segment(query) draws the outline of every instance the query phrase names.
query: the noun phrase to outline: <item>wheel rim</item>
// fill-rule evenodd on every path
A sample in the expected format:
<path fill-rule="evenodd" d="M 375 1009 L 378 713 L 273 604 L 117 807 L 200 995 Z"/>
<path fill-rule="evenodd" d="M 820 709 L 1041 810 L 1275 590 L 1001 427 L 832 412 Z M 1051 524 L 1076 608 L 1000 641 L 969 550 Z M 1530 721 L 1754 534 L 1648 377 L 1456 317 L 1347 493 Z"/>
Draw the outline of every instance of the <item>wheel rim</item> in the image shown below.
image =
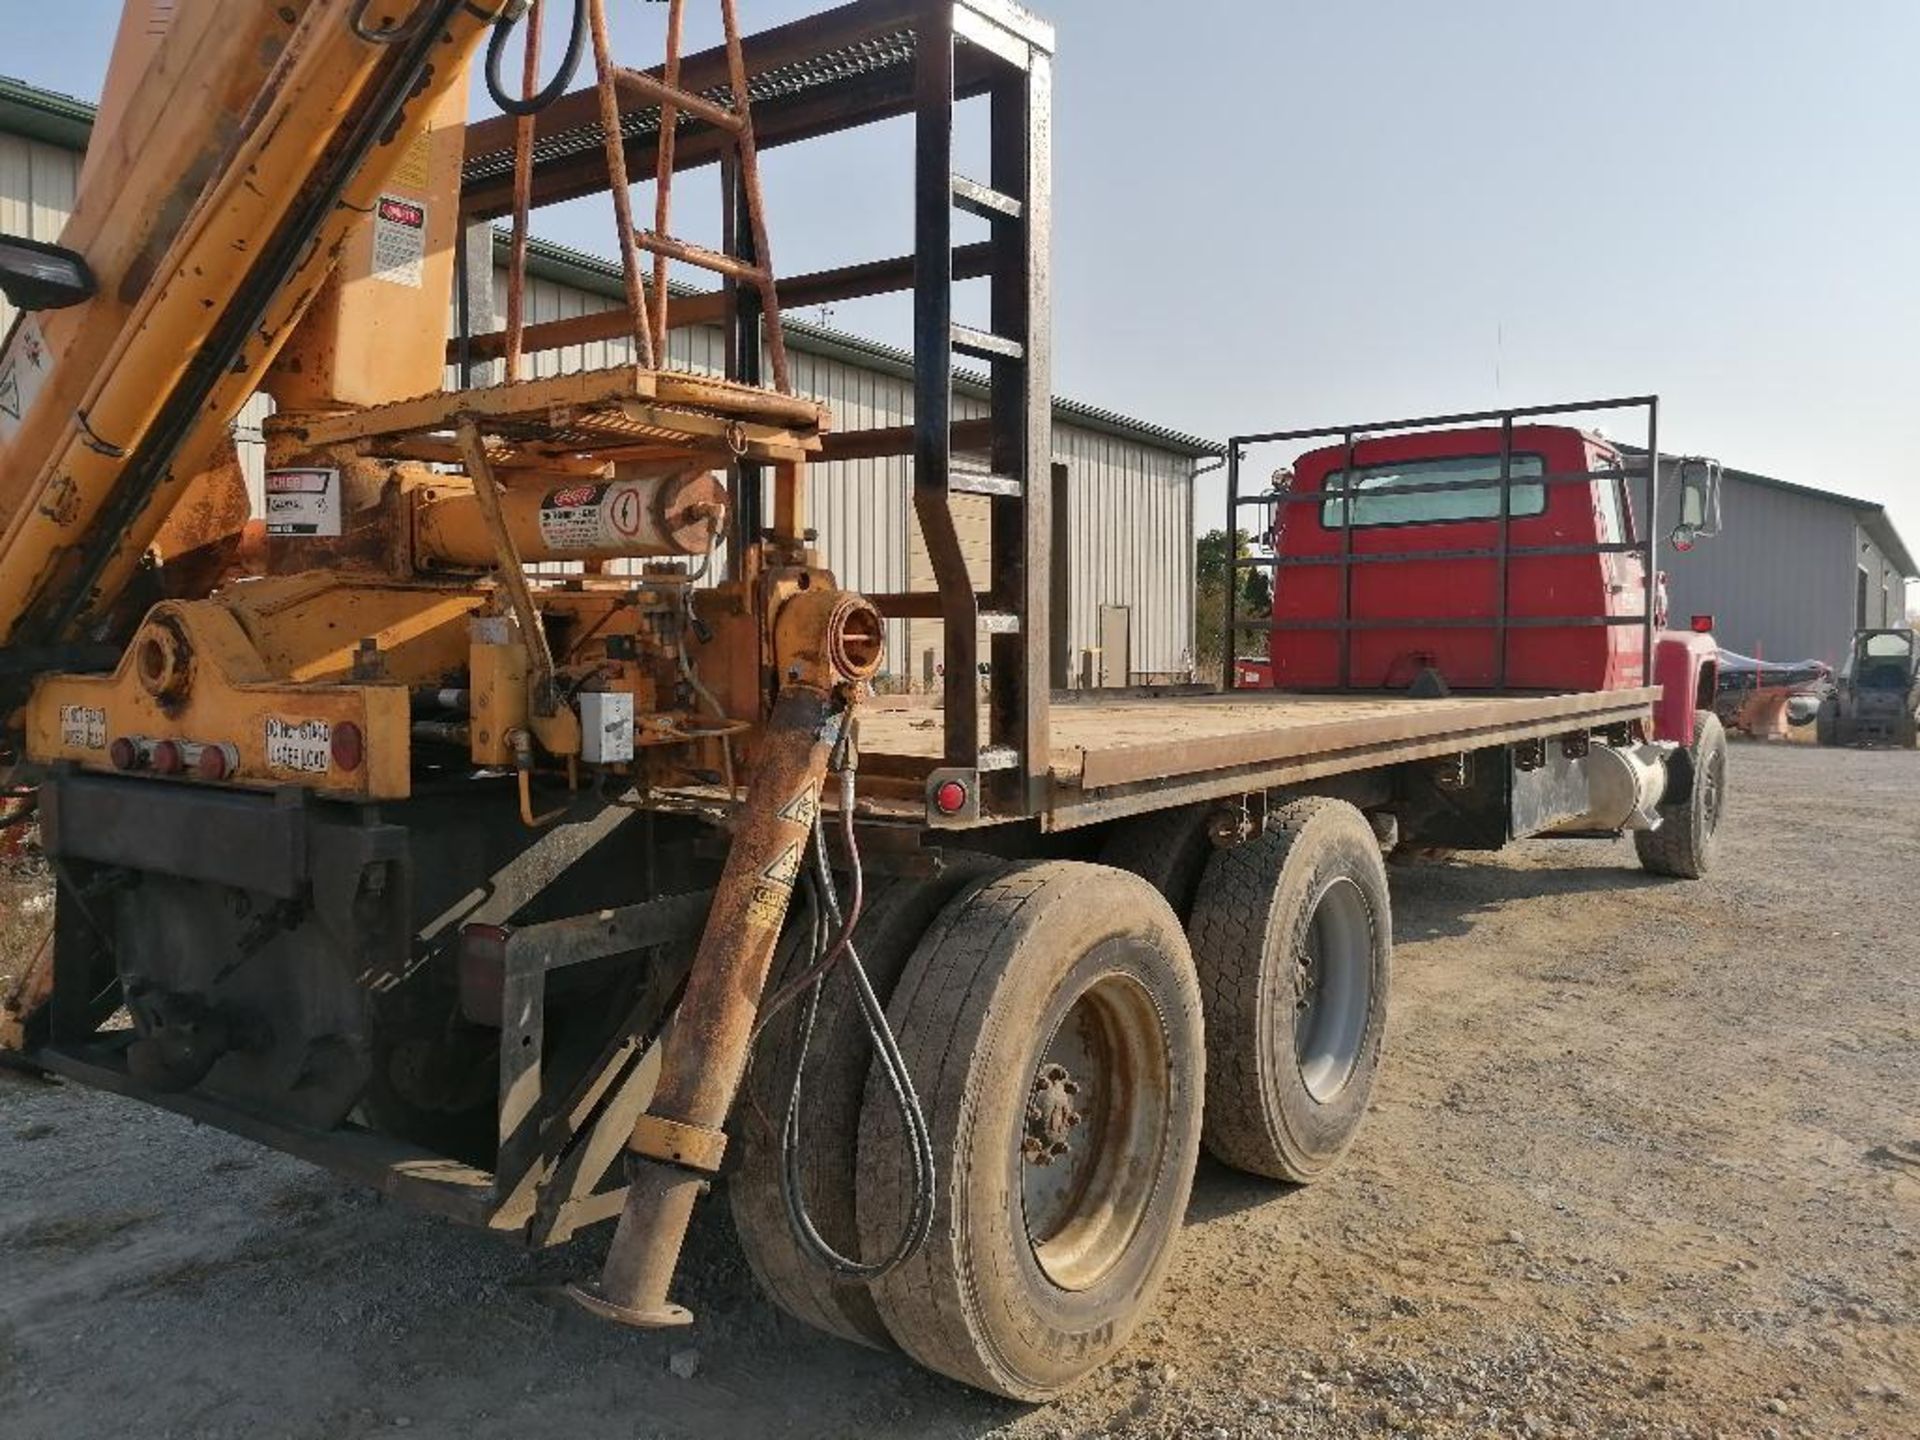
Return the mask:
<path fill-rule="evenodd" d="M 1705 834 L 1710 837 L 1717 829 L 1724 801 L 1725 757 L 1724 751 L 1715 748 L 1704 768 L 1702 804 L 1702 823 Z"/>
<path fill-rule="evenodd" d="M 1046 1044 L 1033 1074 L 1024 1123 L 1018 1137 L 1023 1219 L 1034 1258 L 1050 1282 L 1066 1290 L 1084 1290 L 1095 1284 L 1121 1260 L 1150 1206 L 1160 1159 L 1170 1131 L 1170 1080 L 1166 1042 L 1158 1011 L 1148 991 L 1131 975 L 1110 972 L 1091 980 L 1075 999 Z"/>
<path fill-rule="evenodd" d="M 1358 1067 L 1372 1001 L 1374 936 L 1372 911 L 1362 890 L 1352 879 L 1342 876 L 1331 880 L 1316 896 L 1304 941 L 1296 957 L 1294 1035 L 1296 1061 L 1304 1088 L 1316 1103 L 1329 1104 L 1344 1089 Z"/>

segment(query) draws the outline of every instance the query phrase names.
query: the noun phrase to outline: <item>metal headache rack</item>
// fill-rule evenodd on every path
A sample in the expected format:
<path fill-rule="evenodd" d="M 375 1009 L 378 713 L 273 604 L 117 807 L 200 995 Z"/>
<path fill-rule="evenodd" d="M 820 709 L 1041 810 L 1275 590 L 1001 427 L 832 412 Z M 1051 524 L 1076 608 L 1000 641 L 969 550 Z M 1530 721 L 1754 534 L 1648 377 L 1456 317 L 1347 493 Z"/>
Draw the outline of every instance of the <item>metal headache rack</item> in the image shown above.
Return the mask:
<path fill-rule="evenodd" d="M 1656 628 L 1658 465 L 1625 459 L 1622 468 L 1523 476 L 1527 485 L 1590 485 L 1596 480 L 1644 480 L 1645 515 L 1638 517 L 1638 538 L 1622 542 L 1518 547 L 1511 542 L 1514 422 L 1605 411 L 1645 411 L 1646 457 L 1658 456 L 1658 398 L 1639 396 L 1239 435 L 1227 441 L 1229 535 L 1236 534 L 1242 508 L 1339 504 L 1341 549 L 1335 556 L 1229 556 L 1222 686 L 1231 692 L 1239 687 L 1234 638 L 1242 632 L 1333 631 L 1340 635 L 1338 689 L 1351 688 L 1352 634 L 1366 629 L 1492 629 L 1495 634 L 1495 690 L 1507 686 L 1510 633 L 1517 629 L 1633 625 L 1642 631 L 1643 676 L 1651 683 Z M 1353 514 L 1359 493 L 1352 485 L 1356 449 L 1361 439 L 1471 425 L 1498 426 L 1500 467 L 1497 545 L 1481 548 L 1355 553 Z M 1353 616 L 1354 567 L 1437 560 L 1493 560 L 1496 564 L 1496 607 L 1491 616 L 1366 619 Z M 1509 562 L 1516 557 L 1638 554 L 1644 565 L 1641 611 L 1628 615 L 1512 616 Z M 1339 566 L 1339 616 L 1324 621 L 1239 616 L 1237 604 L 1238 574 L 1246 570 L 1270 569 L 1277 595 L 1284 570 L 1318 566 Z M 1337 440 L 1345 450 L 1340 473 L 1347 478 L 1345 490 L 1241 492 L 1241 470 L 1249 446 Z M 1402 496 L 1455 488 L 1455 481 L 1400 484 L 1378 493 Z"/>
<path fill-rule="evenodd" d="M 741 42 L 758 152 L 913 115 L 915 252 L 777 280 L 779 304 L 788 309 L 911 290 L 914 297 L 915 420 L 911 427 L 832 435 L 823 458 L 912 456 L 914 505 L 935 575 L 935 590 L 870 596 L 885 617 L 941 619 L 944 632 L 945 703 L 941 763 L 927 776 L 929 787 L 956 778 L 1000 815 L 1035 814 L 1045 803 L 1049 772 L 1051 452 L 1050 167 L 1052 28 L 1005 0 L 864 0 L 744 38 Z M 763 307 L 760 288 L 741 280 L 756 267 L 751 183 L 726 128 L 683 102 L 668 149 L 674 173 L 718 162 L 722 172 L 724 255 L 740 263 L 716 291 L 668 299 L 666 325 L 725 324 L 727 380 L 762 385 Z M 535 117 L 529 195 L 536 207 L 615 188 L 598 93 L 589 85 L 559 98 Z M 515 120 L 502 115 L 468 127 L 462 207 L 468 225 L 513 211 Z M 627 175 L 653 174 L 660 163 L 662 70 L 618 87 L 621 167 Z M 746 458 L 732 467 L 729 566 L 734 568 L 766 521 L 764 467 Z M 621 309 L 524 327 L 528 351 L 631 335 L 630 314 Z M 990 500 L 991 567 L 986 590 L 976 592 L 961 548 L 953 496 L 982 495 Z M 715 108 L 733 108 L 724 45 L 680 59 L 675 90 Z M 974 178 L 954 172 L 955 107 L 978 98 L 988 109 L 990 173 Z M 956 355 L 984 362 L 990 376 L 990 420 L 954 426 L 952 390 Z M 954 284 L 978 278 L 991 287 L 986 330 L 954 321 Z M 988 221 L 989 239 L 955 247 L 956 209 Z M 452 352 L 470 358 L 486 342 L 463 325 Z M 979 699 L 982 658 L 990 664 L 984 725 Z"/>

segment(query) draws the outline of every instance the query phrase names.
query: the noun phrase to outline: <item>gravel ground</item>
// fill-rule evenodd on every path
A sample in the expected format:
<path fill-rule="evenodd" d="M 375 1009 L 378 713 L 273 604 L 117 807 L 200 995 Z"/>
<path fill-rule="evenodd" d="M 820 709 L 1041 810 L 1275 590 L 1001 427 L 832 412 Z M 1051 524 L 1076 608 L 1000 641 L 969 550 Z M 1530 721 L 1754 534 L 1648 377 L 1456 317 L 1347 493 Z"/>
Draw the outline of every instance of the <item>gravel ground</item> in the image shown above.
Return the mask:
<path fill-rule="evenodd" d="M 594 1267 L 604 1233 L 542 1257 L 393 1208 L 288 1158 L 107 1096 L 7 1076 L 0 1085 L 0 1429 L 11 1440 L 131 1433 L 152 1437 L 568 1436 L 1135 1435 L 1911 1436 L 1920 1432 L 1920 832 L 1920 755 L 1744 746 L 1734 753 L 1734 797 L 1720 873 L 1697 886 L 1643 880 L 1626 845 L 1535 844 L 1495 857 L 1396 870 L 1398 1009 L 1374 1112 L 1343 1169 L 1310 1190 L 1290 1190 L 1203 1165 L 1179 1258 L 1157 1312 L 1116 1364 L 1055 1405 L 1033 1409 L 992 1401 L 882 1355 L 813 1336 L 756 1298 L 718 1202 L 706 1202 L 682 1273 L 696 1328 L 646 1336 L 601 1326 L 552 1302 L 551 1282 Z M 0 897 L 0 914 L 18 914 L 19 885 Z"/>

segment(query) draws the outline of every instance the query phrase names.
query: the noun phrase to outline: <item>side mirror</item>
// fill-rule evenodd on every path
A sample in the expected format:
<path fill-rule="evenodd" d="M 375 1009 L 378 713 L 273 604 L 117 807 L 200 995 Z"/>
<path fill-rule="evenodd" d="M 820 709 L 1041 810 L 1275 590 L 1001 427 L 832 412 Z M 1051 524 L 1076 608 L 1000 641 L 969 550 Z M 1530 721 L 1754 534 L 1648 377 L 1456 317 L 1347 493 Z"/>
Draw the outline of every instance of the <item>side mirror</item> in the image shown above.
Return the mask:
<path fill-rule="evenodd" d="M 1677 461 L 1676 476 L 1679 489 L 1678 523 L 1671 537 L 1675 550 L 1689 550 L 1698 537 L 1717 533 L 1719 526 L 1719 501 L 1721 468 L 1718 462 L 1704 457 L 1687 457 Z"/>
<path fill-rule="evenodd" d="M 44 311 L 68 307 L 92 298 L 96 283 L 83 257 L 58 246 L 21 237 L 0 235 L 0 293 L 22 311 Z"/>

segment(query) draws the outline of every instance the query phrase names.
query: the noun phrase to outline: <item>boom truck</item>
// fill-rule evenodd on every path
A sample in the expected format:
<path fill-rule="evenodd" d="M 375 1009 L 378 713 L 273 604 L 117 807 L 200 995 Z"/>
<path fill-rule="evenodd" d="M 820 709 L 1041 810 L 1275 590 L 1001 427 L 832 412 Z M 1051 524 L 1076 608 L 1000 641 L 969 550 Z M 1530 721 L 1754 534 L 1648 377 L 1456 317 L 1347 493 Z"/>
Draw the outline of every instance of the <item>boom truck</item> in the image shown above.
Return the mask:
<path fill-rule="evenodd" d="M 6 999 L 10 1041 L 23 1061 L 291 1152 L 423 1210 L 541 1247 L 615 1220 L 603 1269 L 569 1292 L 594 1314 L 644 1329 L 689 1324 L 671 1283 L 694 1205 L 721 1178 L 751 1267 L 774 1302 L 812 1324 L 1008 1397 L 1046 1399 L 1122 1347 L 1166 1274 L 1201 1144 L 1232 1167 L 1297 1183 L 1324 1175 L 1355 1135 L 1380 1061 L 1393 954 L 1385 849 L 1494 846 L 1542 832 L 1637 837 L 1650 870 L 1694 877 L 1710 868 L 1726 780 L 1707 636 L 1659 630 L 1650 536 L 1592 534 L 1579 513 L 1634 463 L 1518 413 L 1335 431 L 1341 457 L 1290 499 L 1275 614 L 1233 623 L 1271 635 L 1282 688 L 1057 693 L 1050 686 L 1050 26 L 1005 0 L 860 0 L 744 38 L 724 0 L 725 44 L 681 55 L 682 0 L 664 6 L 666 62 L 631 70 L 612 54 L 603 0 L 546 0 L 569 40 L 550 77 L 508 52 L 528 20 L 520 0 L 277 0 L 273 5 L 128 7 L 73 216 L 57 246 L 0 240 L 0 278 L 19 307 L 0 369 L 0 702 L 9 786 L 30 790 L 57 879 L 53 941 Z M 777 278 L 757 180 L 760 153 L 903 116 L 913 129 L 914 254 Z M 779 308 L 896 290 L 913 296 L 916 404 L 910 426 L 842 433 L 792 385 Z M 821 564 L 806 505 L 811 464 L 904 453 L 937 585 L 924 593 L 854 594 Z M 628 303 L 601 314 L 527 324 L 522 259 L 533 207 L 609 193 Z M 935 724 L 869 703 L 889 616 L 944 620 L 944 704 Z M 506 328 L 474 329 L 468 234 L 511 217 Z M 717 165 L 726 209 L 721 249 L 672 238 L 674 176 Z M 271 394 L 264 515 L 252 520 L 228 425 L 254 391 Z M 631 362 L 528 379 L 523 357 L 590 339 L 623 339 Z M 1454 468 L 1385 480 L 1408 430 L 1445 433 Z M 724 327 L 725 375 L 668 364 L 677 330 Z M 970 571 L 954 513 L 974 496 L 991 509 L 991 557 Z M 955 358 L 988 368 L 990 418 L 955 418 Z M 954 116 L 984 109 L 986 174 L 956 171 Z M 1408 529 L 1377 521 L 1407 503 L 1462 507 Z M 956 318 L 956 288 L 984 288 L 985 329 Z M 504 113 L 467 123 L 470 70 Z M 669 261 L 719 277 L 706 291 L 666 285 Z M 1237 514 L 1242 457 L 1275 433 L 1236 438 L 1228 462 Z M 653 225 L 634 222 L 633 177 L 652 177 Z M 956 211 L 984 221 L 985 238 L 956 244 Z"/>

